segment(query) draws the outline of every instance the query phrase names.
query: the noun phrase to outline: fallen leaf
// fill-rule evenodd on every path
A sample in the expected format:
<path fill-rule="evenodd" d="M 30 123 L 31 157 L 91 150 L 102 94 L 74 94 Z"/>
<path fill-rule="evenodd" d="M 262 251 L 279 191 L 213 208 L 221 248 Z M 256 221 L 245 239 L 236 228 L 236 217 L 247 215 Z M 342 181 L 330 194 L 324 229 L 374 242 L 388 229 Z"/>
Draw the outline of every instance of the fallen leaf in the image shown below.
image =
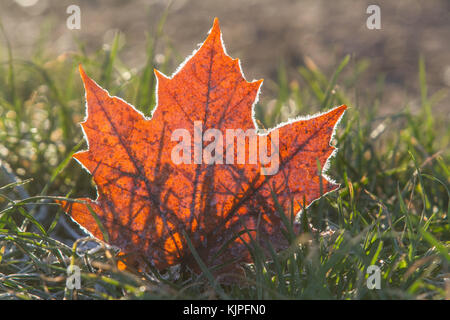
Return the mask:
<path fill-rule="evenodd" d="M 275 250 L 286 249 L 288 242 L 281 231 L 284 227 L 274 198 L 285 211 L 297 213 L 322 195 L 337 189 L 338 185 L 323 175 L 319 176 L 317 167 L 328 168 L 328 160 L 335 150 L 330 144 L 336 125 L 346 109 L 345 105 L 315 116 L 294 119 L 265 132 L 260 130 L 252 136 L 258 138 L 255 146 L 250 138 L 226 144 L 227 130 L 247 130 L 258 129 L 252 112 L 263 80 L 248 82 L 243 77 L 238 59 L 232 59 L 226 53 L 222 42 L 218 19 L 214 24 L 206 40 L 196 52 L 170 78 L 155 70 L 158 100 L 151 117 L 147 118 L 135 108 L 119 98 L 111 96 L 80 69 L 86 92 L 87 116 L 82 125 L 88 144 L 88 150 L 75 154 L 74 158 L 91 173 L 97 187 L 97 200 L 85 199 L 81 202 L 61 202 L 65 211 L 95 237 L 105 240 L 95 215 L 109 234 L 109 243 L 118 247 L 130 258 L 126 263 L 130 265 L 134 262 L 141 269 L 148 263 L 161 270 L 180 263 L 199 271 L 184 236 L 185 232 L 203 261 L 210 267 L 232 261 L 225 270 L 231 271 L 242 262 L 252 262 L 247 246 L 253 238 L 265 249 L 269 241 Z M 177 128 L 190 135 L 191 141 L 181 145 L 189 148 L 180 148 L 181 139 L 173 139 Z M 222 136 L 210 134 L 207 138 L 208 129 L 216 129 Z M 245 158 L 239 158 L 239 147 L 245 147 Z M 212 157 L 217 163 L 206 164 Z M 173 154 L 181 156 L 174 161 Z M 196 140 L 204 134 L 203 141 Z M 264 163 L 264 156 L 271 160 Z M 265 146 L 267 153 L 261 153 Z"/>

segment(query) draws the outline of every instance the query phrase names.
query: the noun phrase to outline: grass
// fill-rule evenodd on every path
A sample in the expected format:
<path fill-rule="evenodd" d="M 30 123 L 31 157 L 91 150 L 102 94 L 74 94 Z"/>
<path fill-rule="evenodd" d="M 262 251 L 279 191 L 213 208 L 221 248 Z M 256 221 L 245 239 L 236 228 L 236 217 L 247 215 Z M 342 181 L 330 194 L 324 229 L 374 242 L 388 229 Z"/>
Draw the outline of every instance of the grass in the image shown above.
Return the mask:
<path fill-rule="evenodd" d="M 115 253 L 101 245 L 92 250 L 93 239 L 84 237 L 82 231 L 67 218 L 53 201 L 56 196 L 96 196 L 90 177 L 70 156 L 85 145 L 79 123 L 84 116 L 84 93 L 76 70 L 79 63 L 112 94 L 118 95 L 138 107 L 148 116 L 155 101 L 153 67 L 170 74 L 180 61 L 174 47 L 162 32 L 163 19 L 157 30 L 148 36 L 146 64 L 138 71 L 131 70 L 120 58 L 118 33 L 110 47 L 88 55 L 81 42 L 77 51 L 57 57 L 39 50 L 27 60 L 16 59 L 5 34 L 0 53 L 0 274 L 0 299 L 188 299 L 230 298 L 235 299 L 450 299 L 449 264 L 450 227 L 449 222 L 449 151 L 450 129 L 443 118 L 433 113 L 433 106 L 445 95 L 444 90 L 431 94 L 427 90 L 425 61 L 421 58 L 418 64 L 418 79 L 421 90 L 402 106 L 389 106 L 390 114 L 379 115 L 383 97 L 384 75 L 371 75 L 380 80 L 375 88 L 359 88 L 358 81 L 366 72 L 370 61 L 344 57 L 332 74 L 323 73 L 310 61 L 297 69 L 297 75 L 287 77 L 287 69 L 281 64 L 277 81 L 266 81 L 261 101 L 256 107 L 256 117 L 266 127 L 270 127 L 292 115 L 316 113 L 344 103 L 350 107 L 339 127 L 335 138 L 339 151 L 332 161 L 329 175 L 342 184 L 341 189 L 318 200 L 301 215 L 302 234 L 297 237 L 292 234 L 291 221 L 285 219 L 285 232 L 292 245 L 285 251 L 268 255 L 253 242 L 249 246 L 255 263 L 246 267 L 246 277 L 240 285 L 220 285 L 201 261 L 197 260 L 204 273 L 197 275 L 175 268 L 163 274 L 156 273 L 136 275 L 120 271 L 115 266 Z M 66 288 L 66 270 L 69 265 L 81 266 L 82 286 L 78 291 Z M 381 290 L 369 290 L 366 285 L 367 269 L 372 264 L 381 268 Z M 166 49 L 164 63 L 155 63 L 155 48 L 157 42 L 164 42 Z M 285 208 L 279 208 L 280 216 L 289 216 Z"/>

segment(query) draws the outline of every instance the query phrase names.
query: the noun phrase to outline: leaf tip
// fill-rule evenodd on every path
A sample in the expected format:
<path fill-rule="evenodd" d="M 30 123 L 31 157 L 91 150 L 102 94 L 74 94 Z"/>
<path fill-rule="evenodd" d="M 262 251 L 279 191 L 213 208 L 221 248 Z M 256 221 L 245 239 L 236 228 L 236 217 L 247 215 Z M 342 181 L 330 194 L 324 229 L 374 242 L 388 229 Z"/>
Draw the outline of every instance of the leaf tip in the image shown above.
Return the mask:
<path fill-rule="evenodd" d="M 219 20 L 218 17 L 215 17 L 213 23 L 213 28 L 211 29 L 215 30 L 213 29 L 218 29 L 220 30 Z"/>
<path fill-rule="evenodd" d="M 215 35 L 220 35 L 221 33 L 219 21 L 220 20 L 216 17 L 215 16 L 213 23 L 213 25 L 209 33 L 209 36 L 215 37 Z"/>
<path fill-rule="evenodd" d="M 254 84 L 258 87 L 260 87 L 264 81 L 264 79 L 257 79 L 259 80 L 254 80 L 253 83 L 256 83 Z"/>
<path fill-rule="evenodd" d="M 92 82 L 92 78 L 91 80 L 84 70 L 81 64 L 79 64 L 79 72 L 82 79 L 83 83 L 85 87 L 86 88 L 87 88 L 87 84 L 90 82 Z"/>
<path fill-rule="evenodd" d="M 165 77 L 165 75 L 155 68 L 154 67 L 153 71 L 156 77 L 159 79 L 163 77 Z"/>
<path fill-rule="evenodd" d="M 348 108 L 348 106 L 344 104 L 341 105 L 335 108 L 335 111 L 339 118 L 343 115 L 343 114 Z"/>
<path fill-rule="evenodd" d="M 78 66 L 79 72 L 83 80 L 85 77 L 87 77 L 87 76 L 83 68 L 81 62 Z"/>

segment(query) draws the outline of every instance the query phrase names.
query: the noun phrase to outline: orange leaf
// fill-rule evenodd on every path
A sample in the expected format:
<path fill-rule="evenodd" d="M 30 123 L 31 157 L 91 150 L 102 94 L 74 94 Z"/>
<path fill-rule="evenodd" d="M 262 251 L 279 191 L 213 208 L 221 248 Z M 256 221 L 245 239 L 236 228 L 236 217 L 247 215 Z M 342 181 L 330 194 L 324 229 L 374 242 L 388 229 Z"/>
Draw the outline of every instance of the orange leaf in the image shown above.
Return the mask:
<path fill-rule="evenodd" d="M 321 184 L 323 194 L 337 189 L 337 185 L 324 176 L 319 177 L 317 162 L 324 169 L 335 148 L 329 145 L 336 125 L 346 109 L 345 104 L 322 114 L 307 118 L 298 118 L 278 126 L 268 132 L 252 132 L 257 128 L 253 115 L 253 107 L 256 102 L 262 80 L 247 82 L 243 77 L 238 60 L 230 58 L 225 52 L 217 18 L 206 40 L 172 77 L 167 77 L 156 70 L 158 102 L 150 119 L 146 118 L 132 106 L 119 98 L 111 96 L 80 69 L 86 92 L 87 116 L 82 125 L 89 146 L 88 150 L 73 155 L 92 175 L 97 186 L 98 196 L 96 200 L 84 199 L 85 203 L 61 202 L 65 211 L 97 238 L 102 239 L 102 233 L 88 206 L 95 212 L 109 234 L 111 244 L 118 246 L 126 255 L 133 255 L 142 266 L 146 261 L 159 269 L 181 263 L 198 270 L 183 235 L 185 231 L 202 259 L 210 267 L 229 261 L 239 262 L 252 261 L 245 243 L 255 239 L 266 249 L 268 240 L 277 251 L 289 245 L 281 232 L 283 224 L 276 207 L 273 192 L 282 208 L 288 208 L 293 202 L 295 213 L 321 196 Z M 213 257 L 226 242 L 231 243 L 219 257 Z M 239 134 L 238 128 L 249 137 L 234 138 Z M 241 237 L 233 239 L 241 231 Z"/>

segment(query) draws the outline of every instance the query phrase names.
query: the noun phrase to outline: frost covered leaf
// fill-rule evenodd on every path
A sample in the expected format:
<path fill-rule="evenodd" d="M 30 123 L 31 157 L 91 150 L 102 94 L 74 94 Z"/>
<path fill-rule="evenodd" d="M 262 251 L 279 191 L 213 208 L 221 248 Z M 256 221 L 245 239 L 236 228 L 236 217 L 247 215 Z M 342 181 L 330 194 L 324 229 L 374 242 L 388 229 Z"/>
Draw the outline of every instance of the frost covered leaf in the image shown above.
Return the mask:
<path fill-rule="evenodd" d="M 336 125 L 346 109 L 345 105 L 312 117 L 294 119 L 266 132 L 258 132 L 242 140 L 232 138 L 231 145 L 226 143 L 227 130 L 239 129 L 245 132 L 257 129 L 253 116 L 253 109 L 263 80 L 248 82 L 243 77 L 238 60 L 230 58 L 225 52 L 217 18 L 206 40 L 171 78 L 156 71 L 158 101 L 151 118 L 147 119 L 132 106 L 119 98 L 111 96 L 80 69 L 86 92 L 87 116 L 82 125 L 89 146 L 88 150 L 75 154 L 75 158 L 92 174 L 98 193 L 97 200 L 83 199 L 84 203 L 61 202 L 65 211 L 97 238 L 104 239 L 101 230 L 89 208 L 93 210 L 109 234 L 109 243 L 119 247 L 128 257 L 128 264 L 136 263 L 140 269 L 148 262 L 160 270 L 176 264 L 183 263 L 198 271 L 182 231 L 187 234 L 203 261 L 210 267 L 233 261 L 225 270 L 229 271 L 238 266 L 238 262 L 250 262 L 251 258 L 246 243 L 253 239 L 266 249 L 268 240 L 276 250 L 284 249 L 288 244 L 281 231 L 283 224 L 274 200 L 274 195 L 281 206 L 295 213 L 321 196 L 321 184 L 323 195 L 339 187 L 326 177 L 318 175 L 318 162 L 323 169 L 335 148 L 329 145 Z M 187 134 L 192 138 L 184 145 L 192 148 L 180 148 L 180 135 L 174 138 L 174 132 Z M 226 243 L 230 244 L 216 257 L 217 252 Z M 246 158 L 240 158 L 239 150 L 242 146 Z M 215 133 L 207 136 L 208 129 L 216 129 Z M 179 153 L 182 161 L 172 158 Z M 203 142 L 196 143 L 203 133 Z M 212 157 L 215 164 L 208 164 Z M 251 144 L 255 136 L 257 143 Z"/>

